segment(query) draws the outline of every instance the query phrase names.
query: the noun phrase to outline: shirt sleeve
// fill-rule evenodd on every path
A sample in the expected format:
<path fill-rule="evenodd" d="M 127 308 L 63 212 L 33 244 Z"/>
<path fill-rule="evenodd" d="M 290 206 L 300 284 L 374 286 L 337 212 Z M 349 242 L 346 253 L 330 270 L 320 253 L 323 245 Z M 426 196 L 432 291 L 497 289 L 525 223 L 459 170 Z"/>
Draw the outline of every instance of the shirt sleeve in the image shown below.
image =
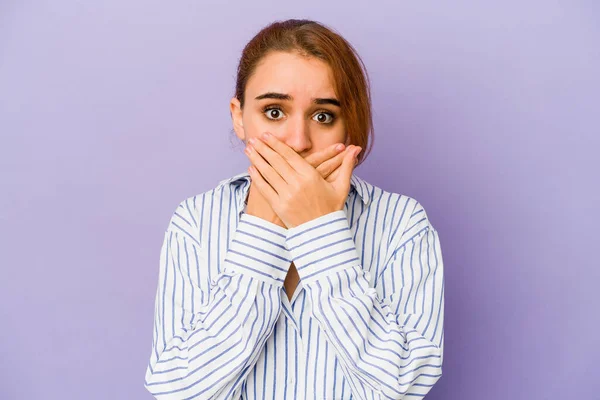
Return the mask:
<path fill-rule="evenodd" d="M 352 389 L 353 396 L 362 399 L 382 398 L 399 399 L 423 397 L 441 376 L 443 351 L 443 263 L 438 234 L 428 220 L 422 207 L 417 203 L 405 231 L 378 270 L 385 271 L 388 286 L 395 289 L 389 295 L 381 296 L 382 289 L 370 285 L 371 274 L 363 269 L 344 210 L 333 212 L 288 230 L 287 245 L 303 285 L 312 301 L 312 314 L 332 346 Z M 397 277 L 392 285 L 390 277 Z"/>
<path fill-rule="evenodd" d="M 281 310 L 281 289 L 291 261 L 285 245 L 286 229 L 258 217 L 243 213 L 226 254 L 220 275 L 210 279 L 210 283 L 201 284 L 198 277 L 209 272 L 203 247 L 197 239 L 198 227 L 192 218 L 182 218 L 176 211 L 164 236 L 160 257 L 159 276 L 155 302 L 154 331 L 151 355 L 145 376 L 145 387 L 156 399 L 229 399 L 239 395 L 243 382 L 263 351 L 265 342 L 272 333 Z"/>

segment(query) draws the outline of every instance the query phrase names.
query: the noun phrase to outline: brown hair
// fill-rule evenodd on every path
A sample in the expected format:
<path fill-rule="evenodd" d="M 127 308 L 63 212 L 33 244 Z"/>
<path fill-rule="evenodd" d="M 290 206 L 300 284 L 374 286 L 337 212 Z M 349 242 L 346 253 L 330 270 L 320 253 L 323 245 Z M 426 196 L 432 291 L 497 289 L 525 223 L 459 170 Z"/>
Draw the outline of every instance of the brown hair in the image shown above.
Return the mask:
<path fill-rule="evenodd" d="M 295 51 L 304 56 L 317 58 L 327 63 L 333 71 L 334 89 L 341 104 L 341 113 L 345 123 L 345 131 L 349 138 L 349 143 L 357 146 L 361 146 L 362 150 L 358 156 L 358 164 L 362 162 L 371 149 L 373 130 L 369 79 L 364 63 L 352 45 L 345 40 L 342 36 L 322 24 L 315 21 L 303 19 L 290 19 L 283 21 L 276 21 L 265 27 L 255 35 L 245 47 L 243 51 L 238 65 L 235 95 L 243 109 L 246 85 L 258 64 L 268 53 L 275 51 L 291 52 Z"/>

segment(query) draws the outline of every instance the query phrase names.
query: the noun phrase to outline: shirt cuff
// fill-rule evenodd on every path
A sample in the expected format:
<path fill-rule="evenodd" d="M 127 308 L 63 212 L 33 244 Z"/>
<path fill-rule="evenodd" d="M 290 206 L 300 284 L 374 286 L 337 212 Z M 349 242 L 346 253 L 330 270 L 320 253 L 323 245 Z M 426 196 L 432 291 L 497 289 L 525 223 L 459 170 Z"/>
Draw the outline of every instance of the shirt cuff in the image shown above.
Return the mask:
<path fill-rule="evenodd" d="M 354 242 L 345 210 L 338 210 L 322 216 L 287 230 L 286 244 L 303 285 L 327 275 L 354 266 L 360 263 L 359 255 Z"/>
<path fill-rule="evenodd" d="M 282 286 L 291 263 L 291 257 L 286 247 L 286 233 L 287 229 L 264 219 L 244 213 L 241 214 L 239 224 L 225 258 L 225 270 L 234 273 L 242 273 L 263 281 Z"/>

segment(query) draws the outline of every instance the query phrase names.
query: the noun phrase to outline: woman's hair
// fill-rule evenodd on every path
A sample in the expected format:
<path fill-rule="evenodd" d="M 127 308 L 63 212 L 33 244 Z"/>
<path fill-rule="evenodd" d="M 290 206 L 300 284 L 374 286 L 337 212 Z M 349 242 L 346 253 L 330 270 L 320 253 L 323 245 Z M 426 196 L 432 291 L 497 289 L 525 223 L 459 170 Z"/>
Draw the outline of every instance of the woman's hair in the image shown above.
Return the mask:
<path fill-rule="evenodd" d="M 349 143 L 361 147 L 363 151 L 359 152 L 357 165 L 361 163 L 369 152 L 372 145 L 373 125 L 372 120 L 370 91 L 368 74 L 362 60 L 354 48 L 342 36 L 320 23 L 311 20 L 301 19 L 290 19 L 283 21 L 276 21 L 265 27 L 253 37 L 243 50 L 238 66 L 237 73 L 235 95 L 243 109 L 246 85 L 261 60 L 268 54 L 275 51 L 296 52 L 303 56 L 318 58 L 328 64 L 332 70 L 334 89 L 341 104 L 341 112 L 345 125 L 345 131 L 349 138 Z"/>

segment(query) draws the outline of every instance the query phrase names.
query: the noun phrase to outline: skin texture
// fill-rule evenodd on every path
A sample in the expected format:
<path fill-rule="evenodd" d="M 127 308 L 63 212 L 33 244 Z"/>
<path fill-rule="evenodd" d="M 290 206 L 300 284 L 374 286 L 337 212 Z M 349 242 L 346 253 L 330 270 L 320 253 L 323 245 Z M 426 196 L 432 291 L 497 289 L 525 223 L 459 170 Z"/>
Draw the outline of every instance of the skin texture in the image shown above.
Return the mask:
<path fill-rule="evenodd" d="M 262 195 L 287 228 L 293 228 L 324 215 L 343 209 L 350 187 L 350 178 L 355 164 L 354 159 L 355 152 L 346 152 L 336 178 L 331 182 L 323 179 L 319 173 L 299 155 L 288 146 L 272 135 L 264 134 L 260 140 L 251 138 L 245 151 L 252 163 L 250 171 L 253 180 L 252 184 L 256 185 Z"/>
<path fill-rule="evenodd" d="M 247 83 L 244 110 L 240 108 L 239 100 L 234 97 L 229 104 L 234 128 L 238 137 L 246 142 L 246 152 L 251 164 L 250 171 L 252 179 L 249 191 L 247 213 L 288 228 L 294 227 L 318 217 L 343 208 L 350 186 L 350 178 L 356 162 L 355 156 L 362 148 L 349 145 L 339 107 L 333 104 L 315 104 L 314 98 L 336 99 L 330 67 L 322 61 L 315 58 L 308 58 L 295 53 L 275 52 L 265 56 Z M 298 280 L 297 271 L 292 263 L 284 284 L 290 299 Z M 255 98 L 266 93 L 276 93 L 288 95 L 293 99 Z M 341 150 L 334 149 L 338 143 L 346 146 Z M 267 138 L 261 137 L 266 131 L 272 134 Z M 265 106 L 273 109 L 264 110 Z"/>

